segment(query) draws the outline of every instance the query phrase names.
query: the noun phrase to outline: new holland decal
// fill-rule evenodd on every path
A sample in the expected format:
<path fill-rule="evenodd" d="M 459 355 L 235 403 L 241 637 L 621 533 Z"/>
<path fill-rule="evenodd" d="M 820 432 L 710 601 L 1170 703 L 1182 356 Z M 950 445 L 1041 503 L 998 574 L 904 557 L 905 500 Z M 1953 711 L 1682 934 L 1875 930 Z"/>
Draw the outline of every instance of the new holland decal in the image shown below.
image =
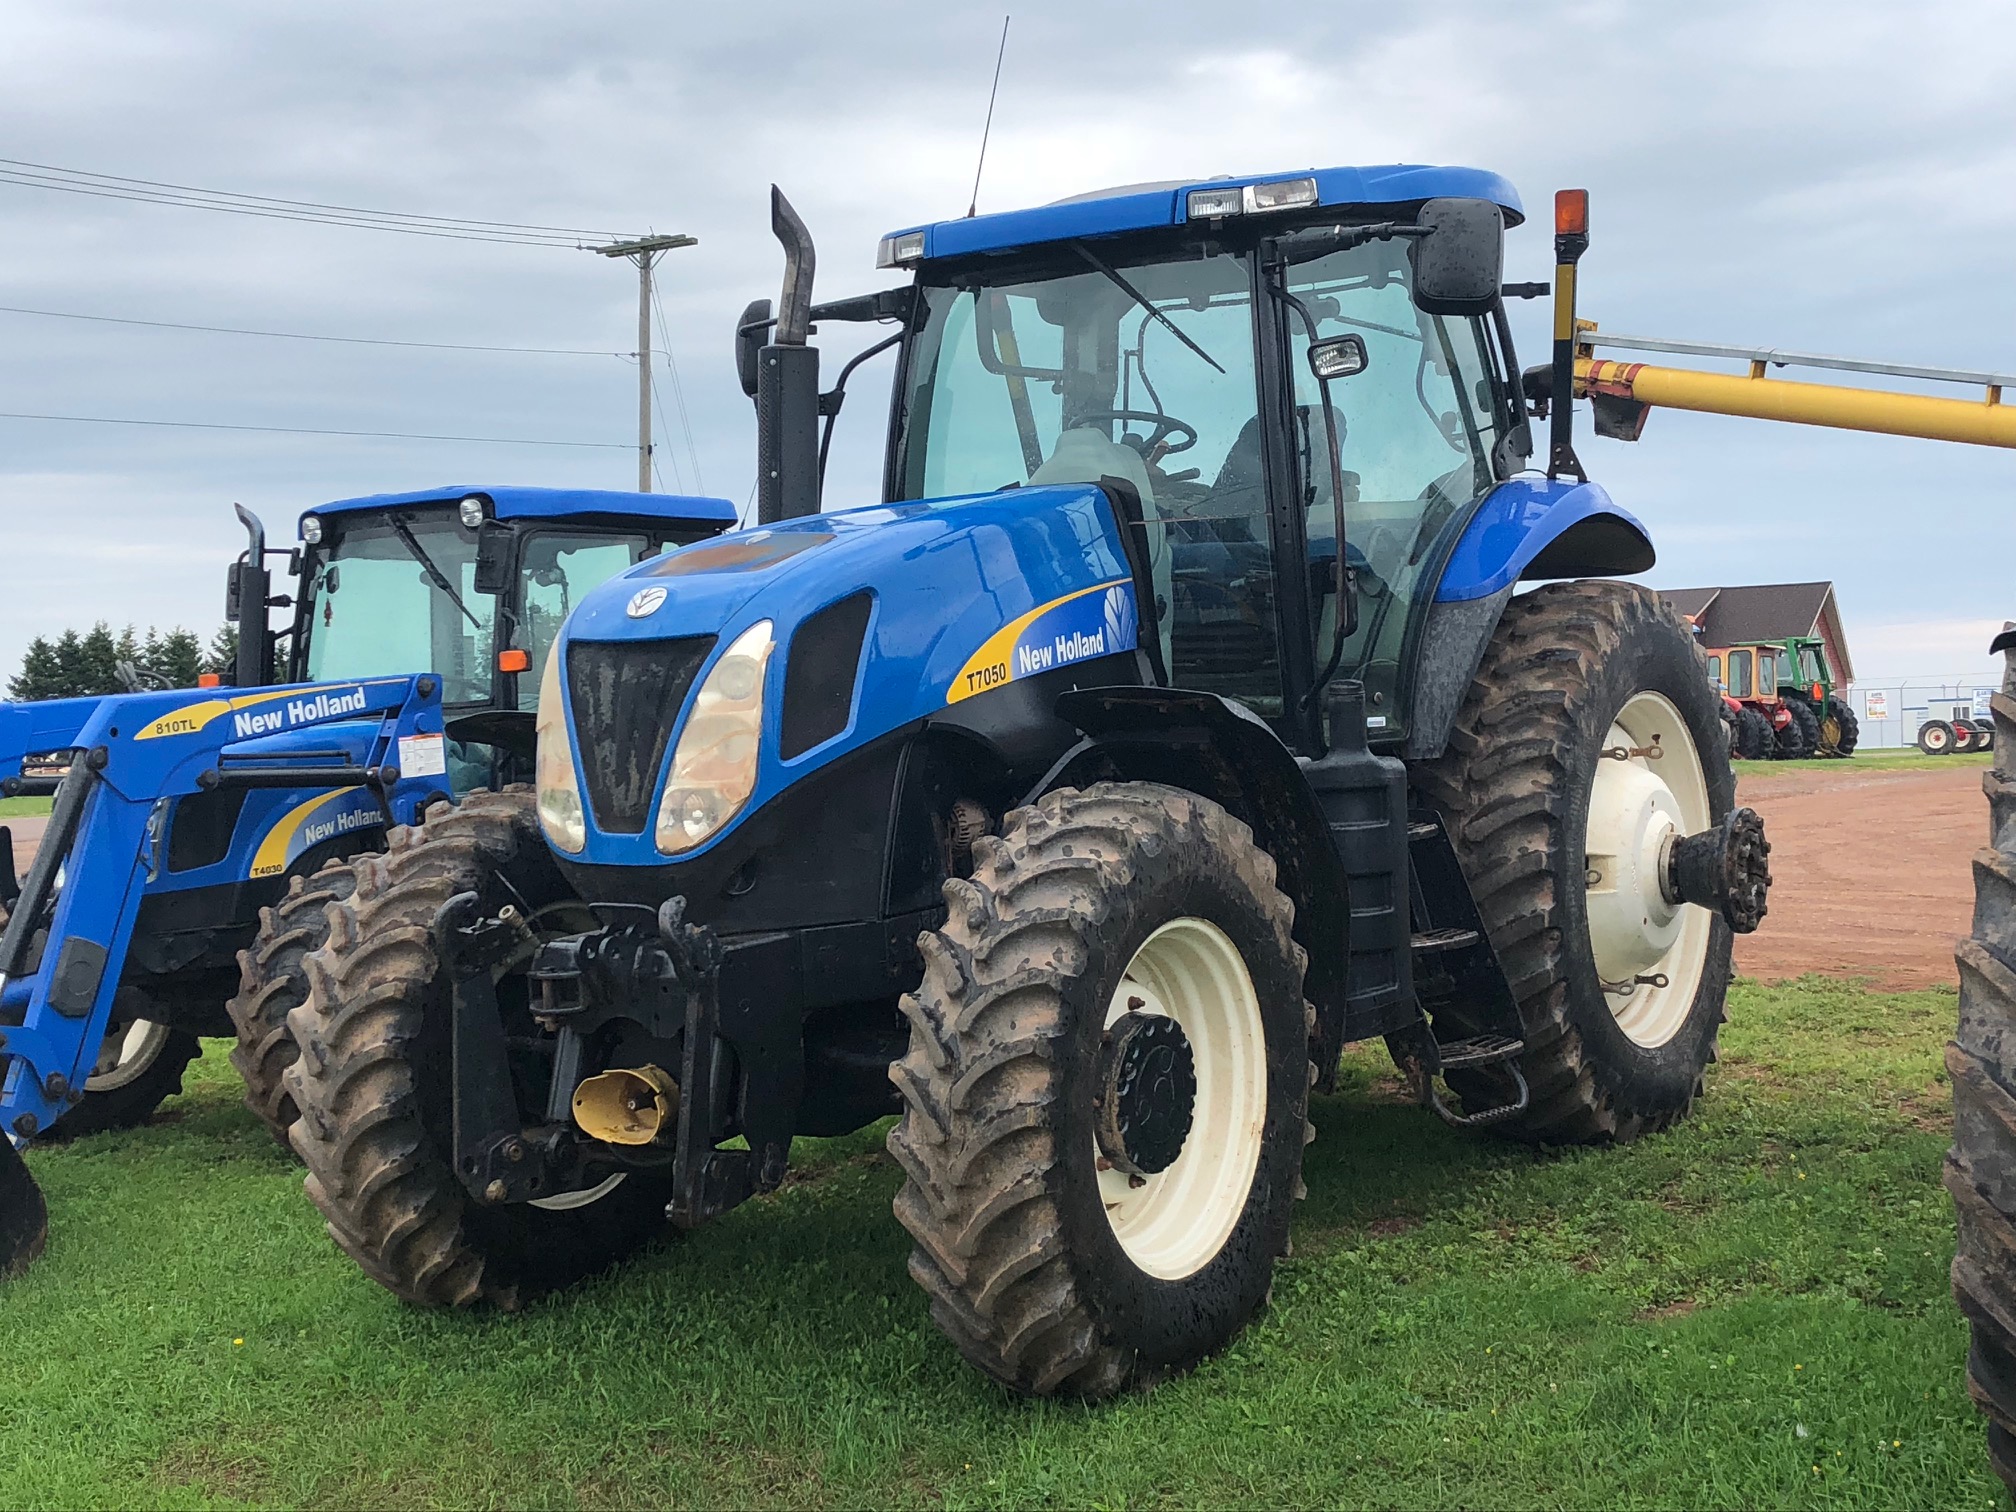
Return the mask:
<path fill-rule="evenodd" d="M 268 735 L 350 714 L 362 714 L 370 703 L 367 688 L 385 687 L 386 683 L 376 682 L 305 696 L 291 690 L 207 699 L 163 714 L 135 733 L 134 739 L 147 740 L 201 732 L 215 719 L 231 714 L 233 740 Z"/>
<path fill-rule="evenodd" d="M 1012 681 L 1090 659 L 1136 649 L 1138 621 L 1132 583 L 1124 579 L 1084 589 L 1037 607 L 1000 629 L 971 657 L 949 685 L 947 703 L 954 703 L 1005 685 Z"/>
<path fill-rule="evenodd" d="M 376 796 L 364 788 L 353 786 L 318 795 L 287 812 L 262 839 L 249 870 L 252 879 L 280 875 L 310 848 L 356 830 L 384 825 L 384 814 Z"/>

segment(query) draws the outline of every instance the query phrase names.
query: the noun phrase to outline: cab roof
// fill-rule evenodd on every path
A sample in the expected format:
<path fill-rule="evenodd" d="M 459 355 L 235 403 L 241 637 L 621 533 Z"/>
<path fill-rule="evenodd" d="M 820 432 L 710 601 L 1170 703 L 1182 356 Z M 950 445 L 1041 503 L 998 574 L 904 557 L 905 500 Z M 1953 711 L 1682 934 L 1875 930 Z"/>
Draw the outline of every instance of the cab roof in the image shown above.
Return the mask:
<path fill-rule="evenodd" d="M 735 505 L 722 498 L 604 490 L 482 485 L 444 485 L 416 491 L 356 497 L 317 505 L 303 513 L 303 518 L 409 506 L 450 505 L 474 494 L 490 501 L 492 517 L 500 519 L 535 519 L 614 514 L 644 516 L 655 520 L 734 524 L 738 517 Z"/>
<path fill-rule="evenodd" d="M 1441 197 L 1483 198 L 1500 205 L 1510 226 L 1524 220 L 1522 205 L 1512 183 L 1496 173 L 1468 167 L 1398 164 L 1372 167 L 1335 167 L 1116 186 L 1032 208 L 910 226 L 889 234 L 893 237 L 923 231 L 923 260 L 1012 251 L 1049 242 L 1110 235 L 1186 223 L 1188 193 L 1195 189 L 1240 187 L 1312 176 L 1316 181 L 1320 208 L 1410 203 Z"/>

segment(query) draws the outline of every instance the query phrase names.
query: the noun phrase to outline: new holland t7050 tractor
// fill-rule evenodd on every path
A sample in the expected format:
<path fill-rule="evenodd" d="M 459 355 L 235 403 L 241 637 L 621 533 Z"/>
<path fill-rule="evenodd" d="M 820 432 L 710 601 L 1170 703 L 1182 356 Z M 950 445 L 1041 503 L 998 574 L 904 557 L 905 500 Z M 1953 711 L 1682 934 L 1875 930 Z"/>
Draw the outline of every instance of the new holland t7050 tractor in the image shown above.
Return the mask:
<path fill-rule="evenodd" d="M 905 1177 L 896 1204 L 933 1317 L 967 1359 L 1022 1392 L 1099 1395 L 1192 1363 L 1233 1336 L 1265 1298 L 1301 1184 L 1309 1096 L 1331 1085 L 1345 1044 L 1383 1036 L 1429 1110 L 1456 1124 L 1546 1143 L 1627 1139 L 1680 1119 L 1699 1090 L 1723 1014 L 1733 931 L 1756 926 L 1768 882 L 1761 826 L 1736 806 L 1718 702 L 1688 631 L 1653 593 L 1608 578 L 1653 564 L 1646 531 L 1583 475 L 1558 403 L 1545 470 L 1532 470 L 1528 403 L 1500 289 L 1502 236 L 1523 217 L 1511 185 L 1481 170 L 1398 166 L 1154 184 L 896 232 L 881 247 L 903 286 L 814 306 L 811 239 L 780 195 L 772 207 L 787 266 L 781 302 L 743 313 L 737 352 L 759 415 L 759 526 L 677 550 L 616 577 L 578 604 L 542 665 L 535 793 L 398 831 L 335 904 L 294 1027 L 295 1143 L 333 1237 L 388 1289 L 418 1303 L 502 1305 L 607 1264 L 670 1219 L 688 1228 L 781 1181 L 794 1135 L 830 1135 L 899 1114 L 887 1142 Z M 846 375 L 822 395 L 811 322 L 886 321 L 896 364 L 881 501 L 821 512 L 821 462 Z M 1586 236 L 1570 200 L 1557 230 L 1559 308 Z M 1571 315 L 1549 370 L 1566 397 L 1574 359 Z"/>

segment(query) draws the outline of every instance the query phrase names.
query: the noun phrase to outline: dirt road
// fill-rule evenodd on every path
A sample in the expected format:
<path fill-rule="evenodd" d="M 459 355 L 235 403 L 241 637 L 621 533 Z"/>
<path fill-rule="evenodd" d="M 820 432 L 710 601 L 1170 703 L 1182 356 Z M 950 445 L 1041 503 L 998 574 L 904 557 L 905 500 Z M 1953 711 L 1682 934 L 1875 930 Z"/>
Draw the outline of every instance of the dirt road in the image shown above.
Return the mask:
<path fill-rule="evenodd" d="M 1955 982 L 1953 942 L 1971 928 L 1973 853 L 1987 841 L 1987 809 L 1980 783 L 1987 768 L 1972 764 L 1939 770 L 1870 771 L 1847 762 L 1835 767 L 1744 776 L 1737 797 L 1763 815 L 1771 842 L 1773 880 L 1768 917 L 1758 932 L 1737 941 L 1737 970 L 1766 980 L 1813 972 L 1840 977 L 1867 976 L 1884 988 L 1919 988 Z"/>

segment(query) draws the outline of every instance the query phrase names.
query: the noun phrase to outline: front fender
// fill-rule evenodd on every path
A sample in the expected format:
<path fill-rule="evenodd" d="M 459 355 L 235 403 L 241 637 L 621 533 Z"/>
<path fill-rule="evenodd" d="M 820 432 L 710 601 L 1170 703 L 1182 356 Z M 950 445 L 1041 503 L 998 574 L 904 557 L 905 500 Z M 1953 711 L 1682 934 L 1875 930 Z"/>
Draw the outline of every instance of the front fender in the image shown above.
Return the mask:
<path fill-rule="evenodd" d="M 1319 1016 L 1311 1052 L 1326 1086 L 1333 1080 L 1344 1032 L 1348 886 L 1319 802 L 1292 753 L 1266 723 L 1243 706 L 1213 694 L 1147 686 L 1110 686 L 1072 691 L 1057 698 L 1056 713 L 1088 738 L 1027 801 L 1049 787 L 1105 778 L 1166 783 L 1211 798 L 1247 825 L 1277 865 L 1277 883 L 1295 906 L 1294 936 L 1309 958 L 1305 989 Z"/>
<path fill-rule="evenodd" d="M 1647 571 L 1657 558 L 1643 523 L 1614 504 L 1605 490 L 1593 483 L 1521 477 L 1503 483 L 1480 503 L 1451 553 L 1436 591 L 1436 602 L 1459 602 L 1487 598 L 1521 580 L 1618 576 Z"/>

